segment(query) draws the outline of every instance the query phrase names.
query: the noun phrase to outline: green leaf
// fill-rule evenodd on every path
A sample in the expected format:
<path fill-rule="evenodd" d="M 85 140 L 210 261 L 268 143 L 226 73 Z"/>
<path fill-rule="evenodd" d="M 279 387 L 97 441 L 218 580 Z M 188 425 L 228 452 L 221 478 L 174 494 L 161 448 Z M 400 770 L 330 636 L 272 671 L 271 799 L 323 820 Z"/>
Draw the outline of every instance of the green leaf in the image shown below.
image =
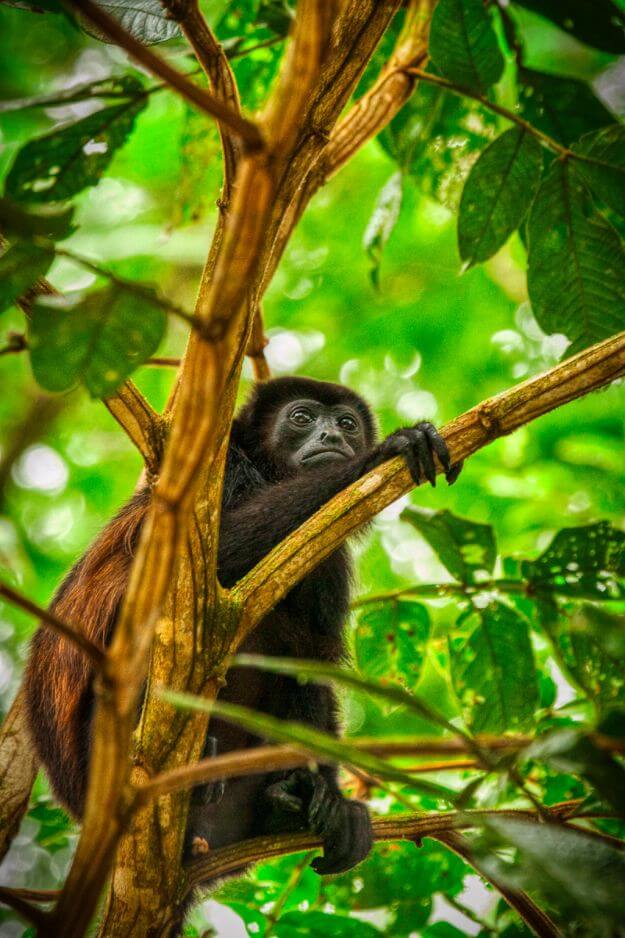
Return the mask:
<path fill-rule="evenodd" d="M 220 700 L 210 701 L 190 694 L 171 691 L 164 689 L 158 693 L 162 698 L 177 707 L 211 713 L 254 733 L 277 743 L 296 744 L 327 761 L 352 765 L 376 776 L 407 785 L 414 791 L 453 803 L 455 795 L 450 789 L 408 773 L 396 767 L 389 762 L 307 724 L 294 721 L 288 721 L 238 705 Z M 243 656 L 250 659 L 255 656 Z"/>
<path fill-rule="evenodd" d="M 87 296 L 79 294 L 41 299 L 34 305 L 29 330 L 29 345 L 34 376 L 41 386 L 51 391 L 64 391 L 80 380 L 94 397 L 105 397 L 113 393 L 135 368 L 153 354 L 162 339 L 166 324 L 165 312 L 147 297 L 143 300 L 113 287 Z"/>
<path fill-rule="evenodd" d="M 492 574 L 497 554 L 496 542 L 493 528 L 489 525 L 474 522 L 460 517 L 447 510 L 433 511 L 410 506 L 402 512 L 401 519 L 412 525 L 428 542 L 443 564 L 457 580 L 467 583 L 476 583 L 476 575 L 479 571 L 483 576 Z"/>
<path fill-rule="evenodd" d="M 536 320 L 546 333 L 564 333 L 573 344 L 566 354 L 572 354 L 625 328 L 625 251 L 622 242 L 614 228 L 591 206 L 584 190 L 574 175 L 568 162 L 556 161 L 537 193 L 529 220 L 528 290 Z"/>
<path fill-rule="evenodd" d="M 467 719 L 475 733 L 490 732 L 521 731 L 532 726 L 539 697 L 534 659 L 526 620 L 512 608 L 499 602 L 493 602 L 468 618 L 463 625 L 465 635 L 453 635 L 449 640 L 452 678 L 455 690 L 467 713 Z"/>
<path fill-rule="evenodd" d="M 322 912 L 305 910 L 307 911 L 292 911 L 281 917 L 272 930 L 276 938 L 324 938 L 328 936 L 332 938 L 379 938 L 381 932 L 370 924 L 354 918 L 350 918 L 337 914 L 326 914 Z"/>
<path fill-rule="evenodd" d="M 524 68 L 520 68 L 518 73 L 520 92 L 519 103 L 522 115 L 534 126 L 565 145 L 569 145 L 588 132 L 596 130 L 614 122 L 615 118 L 600 101 L 587 83 L 570 78 L 564 78 Z"/>
<path fill-rule="evenodd" d="M 525 751 L 525 757 L 545 762 L 560 772 L 577 775 L 586 779 L 596 790 L 601 797 L 621 816 L 625 816 L 625 769 L 609 752 L 598 748 L 584 732 L 576 729 L 564 729 L 539 738 Z"/>
<path fill-rule="evenodd" d="M 575 164 L 576 170 L 587 183 L 595 195 L 618 214 L 625 217 L 625 128 L 621 125 L 613 125 L 593 134 L 585 136 L 579 143 L 573 146 L 573 151 L 579 158 Z"/>
<path fill-rule="evenodd" d="M 110 163 L 115 153 L 125 142 L 133 127 L 135 119 L 147 102 L 145 98 L 105 108 L 77 122 L 26 143 L 19 151 L 6 180 L 6 193 L 17 200 L 39 202 L 60 201 L 70 198 L 86 187 L 96 184 Z"/>
<path fill-rule="evenodd" d="M 517 127 L 505 132 L 488 146 L 472 168 L 463 189 L 458 220 L 458 242 L 461 259 L 470 265 L 484 261 L 497 252 L 523 220 L 539 187 L 542 168 L 542 153 L 540 145 L 534 137 Z"/>
<path fill-rule="evenodd" d="M 431 628 L 430 618 L 426 608 L 421 604 L 411 601 L 398 600 L 374 607 L 360 614 L 354 635 L 356 659 L 360 670 L 368 677 L 406 681 L 410 687 L 417 683 L 424 661 Z"/>
<path fill-rule="evenodd" d="M 120 98 L 133 98 L 144 94 L 144 87 L 140 80 L 130 74 L 117 77 L 109 77 L 90 82 L 81 83 L 64 88 L 48 94 L 25 98 L 0 101 L 0 113 L 39 107 L 55 107 L 86 100 Z"/>
<path fill-rule="evenodd" d="M 42 248 L 26 242 L 17 242 L 6 249 L 0 257 L 0 312 L 11 306 L 31 288 L 37 280 L 46 274 L 54 259 L 54 254 L 51 250 Z"/>
<path fill-rule="evenodd" d="M 382 255 L 386 245 L 398 220 L 402 203 L 403 187 L 403 176 L 402 172 L 396 172 L 390 178 L 379 193 L 370 219 L 363 237 L 363 245 L 372 264 L 370 274 L 374 287 L 379 288 L 379 274 Z"/>
<path fill-rule="evenodd" d="M 459 730 L 439 713 L 413 693 L 391 683 L 378 683 L 361 677 L 356 673 L 333 664 L 320 661 L 249 654 L 238 654 L 233 660 L 234 666 L 258 668 L 280 674 L 287 674 L 300 679 L 314 679 L 321 683 L 333 683 L 371 695 L 396 706 L 403 706 L 425 719 L 457 735 Z"/>
<path fill-rule="evenodd" d="M 585 0 L 512 0 L 516 3 L 548 19 L 573 36 L 596 49 L 615 54 L 625 53 L 625 12 L 612 0 L 592 0 L 592 4 Z"/>
<path fill-rule="evenodd" d="M 56 205 L 47 205 L 39 207 L 31 211 L 26 211 L 19 205 L 8 199 L 0 197 L 0 225 L 4 234 L 24 238 L 41 237 L 53 240 L 61 240 L 69 236 L 76 228 L 72 225 L 73 207 L 61 208 Z"/>
<path fill-rule="evenodd" d="M 486 826 L 507 844 L 515 846 L 519 852 L 518 857 L 505 861 L 494 850 L 480 860 L 481 867 L 490 875 L 517 889 L 537 890 L 548 897 L 559 907 L 563 906 L 575 913 L 581 912 L 589 918 L 585 926 L 592 925 L 588 932 L 578 920 L 579 934 L 601 934 L 603 925 L 610 922 L 620 926 L 625 918 L 625 854 L 603 842 L 572 828 L 559 824 L 537 824 L 514 819 L 495 818 L 488 821 Z"/>
<path fill-rule="evenodd" d="M 458 85 L 483 93 L 500 79 L 504 68 L 504 60 L 492 24 L 481 0 L 439 0 L 432 17 L 429 46 L 431 59 L 444 76 Z"/>
<path fill-rule="evenodd" d="M 385 149 L 404 173 L 410 175 L 424 192 L 454 211 L 457 207 L 466 174 L 484 147 L 498 133 L 496 116 L 471 99 L 453 94 L 427 83 L 422 83 L 378 139 Z"/>
<path fill-rule="evenodd" d="M 128 32 L 134 37 L 147 45 L 151 45 L 166 41 L 181 36 L 181 30 L 174 18 L 168 18 L 165 10 L 158 0 L 98 0 L 98 5 L 121 25 Z M 76 10 L 75 15 L 77 20 L 86 33 L 98 39 L 107 43 L 112 41 L 105 34 L 86 17 Z"/>
<path fill-rule="evenodd" d="M 565 528 L 558 532 L 544 552 L 534 561 L 523 561 L 521 565 L 522 576 L 536 588 L 542 590 L 557 589 L 558 593 L 587 599 L 625 598 L 625 584 L 619 582 L 619 577 L 625 576 L 625 533 L 613 527 L 605 520 L 592 525 Z"/>

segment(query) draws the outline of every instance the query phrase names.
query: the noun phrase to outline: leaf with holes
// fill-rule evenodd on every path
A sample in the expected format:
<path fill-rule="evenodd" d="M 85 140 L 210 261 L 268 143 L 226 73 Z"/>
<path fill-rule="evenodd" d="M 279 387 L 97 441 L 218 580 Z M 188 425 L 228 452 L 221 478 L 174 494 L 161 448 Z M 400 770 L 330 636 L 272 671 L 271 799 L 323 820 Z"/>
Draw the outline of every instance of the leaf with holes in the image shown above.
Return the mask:
<path fill-rule="evenodd" d="M 181 36 L 181 30 L 175 19 L 167 16 L 167 12 L 158 0 L 98 0 L 98 5 L 122 26 L 131 35 L 147 45 L 157 44 Z M 77 9 L 75 15 L 78 22 L 84 31 L 95 38 L 105 42 L 112 42 L 107 36 Z"/>
<path fill-rule="evenodd" d="M 136 117 L 145 106 L 146 98 L 104 108 L 79 121 L 27 142 L 19 151 L 6 180 L 6 193 L 17 200 L 36 202 L 62 201 L 71 197 L 86 187 L 95 185 L 109 165 L 115 153 L 125 142 L 133 128 Z"/>
<path fill-rule="evenodd" d="M 556 0 L 513 0 L 513 2 L 545 17 L 576 38 L 596 49 L 615 54 L 625 54 L 625 12 L 612 0 Z"/>
<path fill-rule="evenodd" d="M 40 247 L 24 242 L 17 242 L 6 249 L 0 257 L 0 313 L 11 306 L 31 288 L 37 280 L 46 274 L 54 259 L 54 254 L 52 250 Z"/>
<path fill-rule="evenodd" d="M 625 533 L 613 527 L 606 520 L 592 525 L 566 528 L 558 532 L 544 552 L 534 561 L 522 561 L 521 574 L 536 589 L 543 591 L 557 588 L 558 593 L 588 599 L 625 598 L 625 585 L 621 578 L 625 577 Z"/>
<path fill-rule="evenodd" d="M 512 128 L 504 133 L 486 148 L 471 170 L 463 189 L 458 220 L 458 241 L 460 256 L 469 266 L 486 260 L 497 252 L 523 220 L 539 187 L 542 167 L 542 151 L 536 139 L 520 128 Z"/>
<path fill-rule="evenodd" d="M 410 524 L 426 539 L 443 564 L 456 579 L 462 582 L 471 583 L 476 582 L 476 573 L 481 572 L 483 580 L 487 575 L 492 574 L 497 554 L 497 550 L 494 532 L 491 526 L 461 518 L 447 510 L 433 511 L 410 506 L 402 512 L 401 519 Z"/>
<path fill-rule="evenodd" d="M 613 125 L 593 134 L 587 135 L 577 144 L 573 146 L 574 153 L 579 157 L 575 164 L 576 170 L 586 182 L 596 196 L 617 213 L 625 218 L 625 128 L 621 125 Z"/>
<path fill-rule="evenodd" d="M 625 328 L 625 249 L 619 235 L 606 219 L 594 209 L 568 162 L 556 161 L 538 192 L 529 218 L 528 290 L 536 320 L 546 333 L 563 333 L 571 340 L 570 355 Z"/>
<path fill-rule="evenodd" d="M 431 627 L 429 615 L 424 605 L 411 601 L 398 600 L 366 611 L 359 615 L 354 637 L 356 657 L 359 669 L 368 677 L 400 680 L 412 687 L 417 683 L 425 657 Z"/>
<path fill-rule="evenodd" d="M 459 631 L 450 637 L 449 642 L 453 685 L 474 732 L 492 732 L 521 731 L 532 726 L 539 698 L 537 677 L 527 621 L 516 611 L 503 603 L 493 602 L 465 619 Z"/>
<path fill-rule="evenodd" d="M 446 78 L 464 87 L 483 93 L 500 79 L 504 68 L 504 61 L 492 24 L 481 0 L 439 0 L 432 17 L 429 46 L 431 59 Z"/>
<path fill-rule="evenodd" d="M 497 836 L 497 846 L 505 845 L 517 847 L 518 854 L 502 853 L 489 838 L 488 852 L 480 857 L 480 863 L 486 874 L 515 889 L 536 890 L 554 902 L 556 907 L 569 912 L 569 921 L 575 920 L 580 935 L 614 934 L 610 930 L 604 931 L 609 922 L 620 927 L 625 919 L 625 853 L 580 830 L 553 823 L 540 824 L 509 818 L 493 818 L 484 822 L 486 828 Z"/>
<path fill-rule="evenodd" d="M 424 192 L 454 211 L 457 209 L 464 180 L 470 168 L 484 148 L 497 134 L 496 116 L 471 99 L 452 94 L 438 87 L 422 83 L 378 139 L 382 145 L 403 172 L 413 178 Z"/>
<path fill-rule="evenodd" d="M 35 210 L 25 211 L 23 207 L 7 199 L 0 197 L 0 228 L 10 238 L 44 238 L 54 240 L 63 240 L 75 231 L 72 221 L 74 211 L 73 207 L 60 207 L 56 205 L 38 206 Z"/>
<path fill-rule="evenodd" d="M 519 102 L 521 113 L 531 124 L 561 143 L 569 145 L 585 134 L 614 123 L 615 118 L 596 96 L 587 83 L 569 78 L 564 78 L 524 68 L 519 70 Z"/>
<path fill-rule="evenodd" d="M 0 102 L 0 113 L 39 107 L 55 107 L 77 102 L 98 99 L 106 99 L 133 98 L 143 94 L 144 89 L 141 81 L 131 74 L 117 77 L 113 76 L 90 82 L 84 82 L 62 88 L 50 93 L 27 98 L 15 99 Z"/>
<path fill-rule="evenodd" d="M 373 212 L 366 229 L 363 239 L 363 245 L 372 264 L 370 274 L 374 287 L 379 288 L 379 274 L 382 255 L 385 247 L 399 218 L 403 192 L 403 175 L 400 171 L 391 176 L 378 195 Z"/>
<path fill-rule="evenodd" d="M 29 330 L 29 345 L 33 372 L 40 385 L 49 391 L 64 391 L 80 380 L 94 397 L 107 397 L 143 362 L 156 350 L 164 334 L 166 317 L 162 309 L 147 298 L 142 301 L 113 287 L 96 293 L 70 295 L 41 299 L 34 305 Z"/>

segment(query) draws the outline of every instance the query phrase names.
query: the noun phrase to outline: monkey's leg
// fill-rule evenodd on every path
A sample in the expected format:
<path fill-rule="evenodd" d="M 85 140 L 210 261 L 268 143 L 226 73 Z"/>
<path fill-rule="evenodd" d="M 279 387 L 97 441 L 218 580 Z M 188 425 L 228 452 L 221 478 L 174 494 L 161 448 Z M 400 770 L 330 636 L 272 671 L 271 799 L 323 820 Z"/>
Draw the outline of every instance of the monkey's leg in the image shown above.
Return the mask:
<path fill-rule="evenodd" d="M 334 874 L 343 872 L 355 866 L 367 856 L 372 846 L 372 828 L 368 809 L 363 803 L 345 798 L 333 783 L 321 774 L 304 769 L 298 769 L 283 779 L 270 785 L 264 792 L 270 810 L 265 823 L 266 832 L 309 829 L 323 837 L 324 855 L 313 860 L 312 868 L 321 875 Z"/>

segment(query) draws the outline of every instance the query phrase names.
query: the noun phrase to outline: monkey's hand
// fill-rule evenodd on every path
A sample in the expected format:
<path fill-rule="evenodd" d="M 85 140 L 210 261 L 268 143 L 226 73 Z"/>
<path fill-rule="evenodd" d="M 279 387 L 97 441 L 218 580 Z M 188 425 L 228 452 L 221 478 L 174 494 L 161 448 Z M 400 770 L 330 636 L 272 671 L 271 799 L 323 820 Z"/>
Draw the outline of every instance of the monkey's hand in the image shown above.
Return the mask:
<path fill-rule="evenodd" d="M 450 485 L 457 479 L 462 467 L 462 462 L 452 465 L 447 446 L 443 438 L 430 422 L 419 422 L 413 426 L 399 429 L 389 436 L 373 450 L 365 463 L 363 471 L 366 472 L 395 456 L 401 455 L 405 458 L 412 477 L 415 483 L 419 484 L 426 478 L 434 487 L 436 483 L 436 473 L 434 455 L 436 455 L 444 469 L 447 481 Z"/>
<path fill-rule="evenodd" d="M 371 823 L 368 808 L 361 802 L 345 798 L 331 787 L 323 776 L 303 769 L 297 769 L 284 780 L 275 783 L 266 790 L 266 795 L 275 807 L 292 815 L 300 815 L 304 826 L 323 837 L 324 855 L 313 860 L 311 866 L 320 875 L 336 874 L 347 871 L 362 861 L 369 854 L 373 841 Z"/>

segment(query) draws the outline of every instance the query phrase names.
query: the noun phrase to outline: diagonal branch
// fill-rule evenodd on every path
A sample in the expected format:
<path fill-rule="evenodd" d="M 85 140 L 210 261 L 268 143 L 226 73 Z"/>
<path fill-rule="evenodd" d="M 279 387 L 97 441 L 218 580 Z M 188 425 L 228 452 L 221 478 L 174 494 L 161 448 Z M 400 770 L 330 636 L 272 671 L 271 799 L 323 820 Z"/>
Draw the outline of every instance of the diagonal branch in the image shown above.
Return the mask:
<path fill-rule="evenodd" d="M 271 552 L 232 590 L 233 598 L 245 605 L 245 611 L 234 648 L 292 587 L 338 547 L 355 530 L 392 502 L 412 489 L 414 485 L 404 460 L 397 457 L 367 474 L 333 499 Z M 450 423 L 442 431 L 454 462 L 463 460 L 496 439 L 566 403 L 608 384 L 625 374 L 625 331 L 585 350 L 548 371 L 483 402 Z"/>
<path fill-rule="evenodd" d="M 225 52 L 208 25 L 199 7 L 198 0 L 161 0 L 162 5 L 168 12 L 170 17 L 177 22 L 192 48 L 198 61 L 208 78 L 215 97 L 224 103 L 235 114 L 241 114 L 240 99 L 235 77 Z M 221 122 L 219 127 L 224 157 L 224 183 L 222 193 L 222 202 L 228 204 L 231 196 L 231 190 L 240 153 L 239 141 L 225 122 Z"/>
<path fill-rule="evenodd" d="M 120 425 L 142 455 L 149 476 L 154 477 L 158 474 L 165 438 L 165 423 L 131 381 L 126 381 L 120 386 L 115 394 L 107 398 L 103 402 L 113 417 Z"/>
<path fill-rule="evenodd" d="M 22 687 L 18 692 L 2 726 L 0 733 L 0 785 L 2 796 L 0 800 L 0 861 L 4 858 L 18 829 L 23 816 L 28 807 L 30 793 L 38 770 L 38 760 L 30 740 L 27 723 L 25 697 Z"/>
<path fill-rule="evenodd" d="M 126 51 L 137 62 L 163 81 L 194 106 L 215 118 L 233 131 L 248 150 L 258 150 L 263 148 L 263 140 L 258 126 L 253 122 L 243 117 L 213 94 L 195 85 L 163 59 L 125 30 L 117 21 L 91 0 L 63 0 L 72 11 L 81 13 L 108 38 Z"/>
<path fill-rule="evenodd" d="M 9 602 L 37 618 L 45 625 L 80 649 L 91 661 L 98 670 L 103 667 L 106 656 L 104 651 L 100 646 L 93 642 L 77 627 L 61 620 L 56 615 L 33 602 L 11 587 L 4 583 L 0 582 L 0 596 Z"/>

